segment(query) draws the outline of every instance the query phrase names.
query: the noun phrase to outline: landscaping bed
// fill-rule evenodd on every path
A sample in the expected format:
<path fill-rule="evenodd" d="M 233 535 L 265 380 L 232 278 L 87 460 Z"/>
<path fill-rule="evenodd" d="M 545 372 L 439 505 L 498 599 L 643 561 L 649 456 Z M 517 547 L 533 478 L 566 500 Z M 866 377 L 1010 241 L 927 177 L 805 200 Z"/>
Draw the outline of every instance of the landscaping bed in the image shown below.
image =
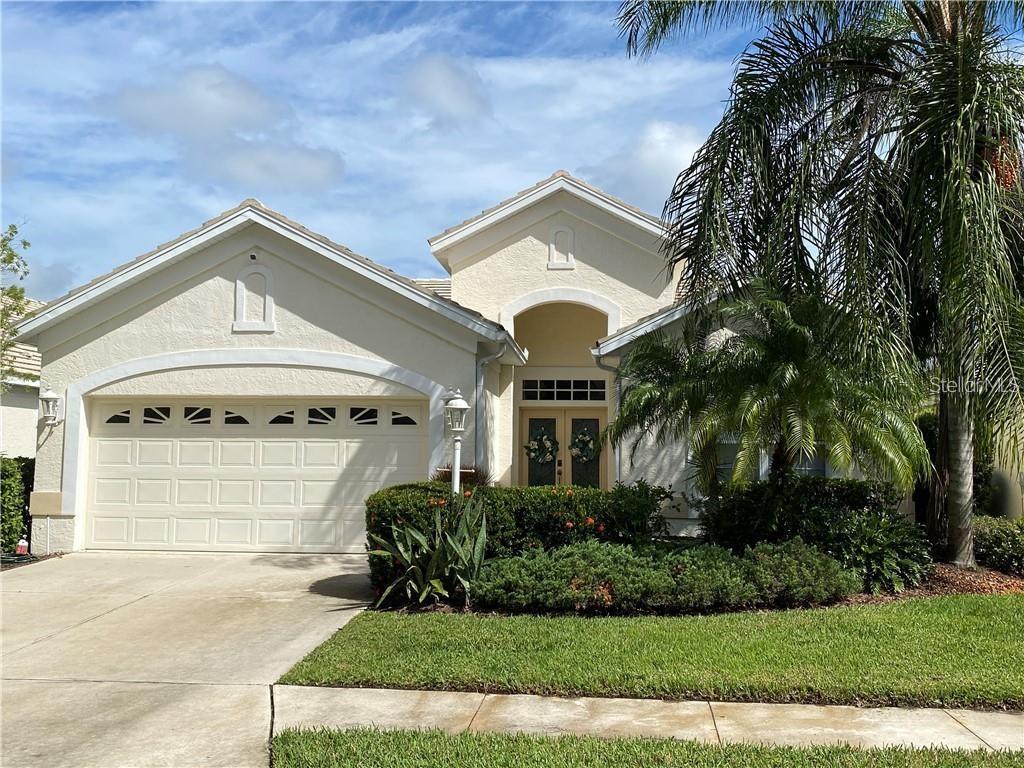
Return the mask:
<path fill-rule="evenodd" d="M 973 570 L 962 569 L 946 564 L 936 564 L 922 583 L 916 587 L 909 588 L 900 593 L 860 594 L 849 596 L 845 602 L 855 604 L 889 602 L 912 598 L 975 594 L 979 595 L 992 594 L 1024 594 L 1024 578 L 981 567 Z"/>
<path fill-rule="evenodd" d="M 800 748 L 732 744 L 721 746 L 682 741 L 639 739 L 604 740 L 591 737 L 563 736 L 555 738 L 524 735 L 466 734 L 451 735 L 438 732 L 356 730 L 344 731 L 288 731 L 276 736 L 272 742 L 273 768 L 391 768 L 398 765 L 414 768 L 644 768 L 655 765 L 673 768 L 800 768 L 804 766 L 827 766 L 834 768 L 1014 768 L 1024 762 L 1024 754 L 950 751 L 938 749 L 859 749 L 835 746 Z"/>
<path fill-rule="evenodd" d="M 834 608 L 673 617 L 586 617 L 488 616 L 460 613 L 367 612 L 359 616 L 286 673 L 280 682 L 290 684 L 453 690 L 579 696 L 614 696 L 682 699 L 1024 709 L 1024 594 L 919 598 L 878 605 L 839 606 Z"/>

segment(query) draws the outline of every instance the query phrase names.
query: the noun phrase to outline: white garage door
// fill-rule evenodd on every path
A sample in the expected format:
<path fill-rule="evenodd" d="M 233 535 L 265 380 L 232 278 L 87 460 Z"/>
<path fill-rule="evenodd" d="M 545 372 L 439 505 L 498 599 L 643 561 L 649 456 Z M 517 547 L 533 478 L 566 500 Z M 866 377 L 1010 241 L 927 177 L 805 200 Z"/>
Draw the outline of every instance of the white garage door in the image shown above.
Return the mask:
<path fill-rule="evenodd" d="M 237 551 L 362 552 L 365 544 L 364 499 L 372 492 L 386 485 L 423 479 L 427 464 L 427 402 L 384 399 L 271 402 L 259 401 L 201 400 L 177 401 L 165 399 L 93 402 L 90 415 L 90 469 L 86 540 L 90 548 Z"/>

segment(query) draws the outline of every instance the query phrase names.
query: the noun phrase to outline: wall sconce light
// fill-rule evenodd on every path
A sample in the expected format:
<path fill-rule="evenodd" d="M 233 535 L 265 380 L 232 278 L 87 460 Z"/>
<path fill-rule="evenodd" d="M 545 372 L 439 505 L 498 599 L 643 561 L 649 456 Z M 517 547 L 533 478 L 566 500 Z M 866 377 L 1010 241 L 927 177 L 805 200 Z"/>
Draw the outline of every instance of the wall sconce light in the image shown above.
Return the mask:
<path fill-rule="evenodd" d="M 39 397 L 43 423 L 48 426 L 55 426 L 61 423 L 63 419 L 62 397 L 47 386 L 45 391 L 41 393 Z"/>

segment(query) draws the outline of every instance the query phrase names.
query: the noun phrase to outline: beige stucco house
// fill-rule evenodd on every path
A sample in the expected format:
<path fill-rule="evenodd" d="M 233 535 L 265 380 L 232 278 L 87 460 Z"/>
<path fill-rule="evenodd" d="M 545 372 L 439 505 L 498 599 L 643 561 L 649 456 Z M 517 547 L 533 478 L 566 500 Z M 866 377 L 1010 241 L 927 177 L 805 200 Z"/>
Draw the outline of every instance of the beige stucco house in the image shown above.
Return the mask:
<path fill-rule="evenodd" d="M 590 462 L 570 455 L 571 444 L 599 434 L 615 408 L 614 366 L 635 322 L 673 306 L 675 283 L 659 253 L 660 220 L 561 171 L 428 241 L 449 279 L 408 280 L 250 199 L 42 308 L 20 326 L 20 342 L 36 345 L 41 356 L 41 380 L 63 398 L 54 425 L 38 421 L 32 546 L 38 552 L 92 548 L 163 550 L 358 552 L 364 548 L 363 499 L 382 485 L 425 478 L 451 460 L 444 428 L 444 393 L 457 386 L 471 405 L 462 462 L 483 467 L 501 484 L 568 483 L 605 486 L 642 475 L 654 482 L 677 485 L 685 473 L 685 453 L 661 449 L 631 465 L 607 447 Z M 531 460 L 523 446 L 541 433 L 559 443 L 555 461 Z"/>

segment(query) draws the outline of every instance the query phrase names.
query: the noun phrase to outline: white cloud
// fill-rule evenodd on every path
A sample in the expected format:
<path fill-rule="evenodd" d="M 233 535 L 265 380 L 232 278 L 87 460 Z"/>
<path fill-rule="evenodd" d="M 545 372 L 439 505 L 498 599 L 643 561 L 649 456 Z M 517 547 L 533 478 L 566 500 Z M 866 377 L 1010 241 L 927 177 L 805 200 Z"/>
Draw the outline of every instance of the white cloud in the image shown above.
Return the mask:
<path fill-rule="evenodd" d="M 618 152 L 591 166 L 584 166 L 578 170 L 598 185 L 649 211 L 659 212 L 670 193 L 677 175 L 691 163 L 694 154 L 704 141 L 703 134 L 689 125 L 655 121 L 644 127 L 642 134 Z"/>
<path fill-rule="evenodd" d="M 441 126 L 460 125 L 486 116 L 491 113 L 491 105 L 484 84 L 479 75 L 471 66 L 457 62 L 445 54 L 432 54 L 421 59 L 414 64 L 409 72 L 407 84 L 408 91 L 418 106 L 424 110 Z"/>
<path fill-rule="evenodd" d="M 116 106 L 121 115 L 141 128 L 158 133 L 166 133 L 194 141 L 219 140 L 226 136 L 264 130 L 266 126 L 274 127 L 290 118 L 290 111 L 277 106 L 254 86 L 220 67 L 202 67 L 183 72 L 173 79 L 153 86 L 133 86 L 121 91 L 116 100 Z"/>
<path fill-rule="evenodd" d="M 612 6 L 569 4 L 480 5 L 159 3 L 122 5 L 98 4 L 65 13 L 63 4 L 13 4 L 4 8 L 3 221 L 24 221 L 37 271 L 51 265 L 49 282 L 38 282 L 41 291 L 98 275 L 252 196 L 359 252 L 410 275 L 439 274 L 425 239 L 563 167 L 652 212 L 659 211 L 674 177 L 720 114 L 732 71 L 728 58 L 671 46 L 646 63 L 628 59 L 614 27 Z"/>
<path fill-rule="evenodd" d="M 114 101 L 117 112 L 133 125 L 150 133 L 170 135 L 182 143 L 184 159 L 198 173 L 258 190 L 272 184 L 291 189 L 322 190 L 340 179 L 344 169 L 344 161 L 339 153 L 325 149 L 302 146 L 294 142 L 296 118 L 290 106 L 276 103 L 251 83 L 219 67 L 202 67 L 182 72 L 172 79 L 152 86 L 133 86 L 122 91 Z"/>

